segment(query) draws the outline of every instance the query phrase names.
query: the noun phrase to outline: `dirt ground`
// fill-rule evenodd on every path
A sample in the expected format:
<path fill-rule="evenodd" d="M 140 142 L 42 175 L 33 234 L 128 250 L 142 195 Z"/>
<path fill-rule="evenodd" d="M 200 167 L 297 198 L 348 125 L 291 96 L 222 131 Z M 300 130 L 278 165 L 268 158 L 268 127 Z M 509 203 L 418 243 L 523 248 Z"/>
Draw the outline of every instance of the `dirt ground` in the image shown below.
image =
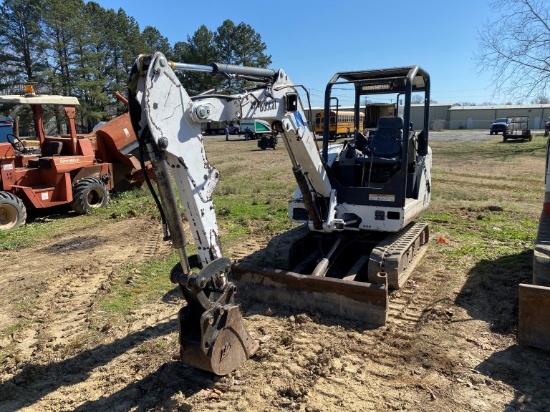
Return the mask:
<path fill-rule="evenodd" d="M 461 270 L 449 269 L 435 233 L 430 248 L 403 290 L 391 294 L 389 320 L 385 326 L 367 331 L 359 324 L 316 314 L 296 313 L 248 302 L 242 305 L 247 328 L 261 344 L 257 355 L 232 374 L 222 378 L 187 366 L 173 359 L 177 349 L 176 314 L 184 299 L 174 290 L 167 290 L 164 299 L 136 310 L 123 328 L 102 324 L 102 314 L 96 305 L 97 297 L 108 291 L 128 263 L 168 252 L 157 225 L 144 218 L 125 218 L 82 232 L 76 227 L 35 247 L 0 252 L 1 270 L 0 331 L 19 321 L 24 327 L 0 336 L 0 348 L 12 345 L 14 349 L 0 367 L 0 411 L 146 411 L 384 411 L 550 411 L 550 355 L 540 350 L 518 347 L 515 336 L 517 309 L 517 283 L 529 280 L 532 251 L 522 251 L 512 258 L 525 260 L 524 273 L 506 273 L 506 262 L 487 262 L 509 278 L 498 284 L 471 283 L 478 262 Z M 228 253 L 239 258 L 266 245 L 267 238 L 253 238 Z M 91 334 L 99 324 L 99 333 Z"/>

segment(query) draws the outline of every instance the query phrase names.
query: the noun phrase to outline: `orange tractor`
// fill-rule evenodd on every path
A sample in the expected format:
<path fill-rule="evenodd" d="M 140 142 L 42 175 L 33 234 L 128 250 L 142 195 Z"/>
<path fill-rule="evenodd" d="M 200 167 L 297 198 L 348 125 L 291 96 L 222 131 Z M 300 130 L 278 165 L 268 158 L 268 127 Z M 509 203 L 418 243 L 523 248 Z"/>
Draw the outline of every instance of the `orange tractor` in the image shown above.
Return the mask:
<path fill-rule="evenodd" d="M 140 178 L 141 172 L 140 164 L 130 152 L 138 145 L 127 114 L 118 117 L 107 123 L 91 134 L 77 134 L 75 119 L 76 107 L 79 103 L 76 97 L 49 95 L 38 95 L 31 89 L 24 94 L 18 95 L 0 95 L 0 104 L 30 105 L 33 113 L 35 137 L 37 137 L 36 148 L 28 148 L 30 140 L 20 140 L 18 121 L 14 125 L 13 133 L 8 133 L 4 142 L 0 142 L 0 230 L 14 229 L 25 223 L 27 215 L 27 208 L 41 209 L 65 204 L 69 204 L 76 213 L 85 214 L 98 207 L 105 207 L 109 200 L 109 191 L 115 187 L 114 170 L 119 172 L 118 181 L 130 179 L 130 183 Z M 66 116 L 66 134 L 51 136 L 45 134 L 43 111 L 43 105 L 61 106 Z"/>

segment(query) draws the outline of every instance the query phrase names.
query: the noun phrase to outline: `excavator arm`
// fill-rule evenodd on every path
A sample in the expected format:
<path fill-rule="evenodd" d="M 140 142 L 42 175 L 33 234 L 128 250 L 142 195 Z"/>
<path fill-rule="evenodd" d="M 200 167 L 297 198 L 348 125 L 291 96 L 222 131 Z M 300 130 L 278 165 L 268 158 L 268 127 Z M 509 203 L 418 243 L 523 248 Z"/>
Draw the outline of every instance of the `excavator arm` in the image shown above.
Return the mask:
<path fill-rule="evenodd" d="M 324 218 L 318 205 L 322 199 L 330 197 L 331 188 L 314 136 L 307 126 L 303 109 L 295 87 L 283 71 L 222 65 L 200 66 L 169 62 L 161 52 L 139 56 L 131 70 L 129 85 L 129 103 L 131 120 L 140 144 L 140 150 L 152 163 L 157 187 L 152 193 L 158 192 L 157 202 L 163 218 L 165 236 L 178 251 L 180 263 L 171 271 L 171 281 L 179 284 L 188 304 L 179 312 L 181 358 L 187 364 L 222 375 L 229 373 L 256 352 L 258 345 L 245 329 L 238 306 L 234 304 L 235 285 L 229 280 L 231 267 L 229 259 L 223 258 L 212 194 L 219 179 L 219 172 L 207 161 L 200 124 L 212 121 L 230 121 L 241 118 L 266 120 L 281 134 L 288 150 L 296 177 L 311 215 L 313 229 L 322 230 Z M 230 95 L 204 94 L 191 98 L 178 80 L 174 70 L 202 71 L 224 76 L 236 76 L 255 81 L 259 86 L 238 94 Z M 185 216 L 198 253 L 190 257 L 186 251 L 187 242 L 178 199 L 185 208 Z"/>
<path fill-rule="evenodd" d="M 180 335 L 180 352 L 182 361 L 192 366 L 222 375 L 229 373 L 254 354 L 259 346 L 245 329 L 238 306 L 234 304 L 235 285 L 229 281 L 230 260 L 222 256 L 219 234 L 212 198 L 212 194 L 219 179 L 219 172 L 209 164 L 205 152 L 199 123 L 194 120 L 191 114 L 194 104 L 161 53 L 150 56 L 140 56 L 132 67 L 129 84 L 129 104 L 131 120 L 140 144 L 140 151 L 143 157 L 147 156 L 153 166 L 157 190 L 148 182 L 159 208 L 163 222 L 165 239 L 171 240 L 173 247 L 178 250 L 180 261 L 169 274 L 172 282 L 179 284 L 188 304 L 179 311 Z M 187 244 L 183 221 L 178 204 L 178 197 L 185 209 L 185 214 L 197 251 L 196 255 L 188 256 L 186 249 Z"/>

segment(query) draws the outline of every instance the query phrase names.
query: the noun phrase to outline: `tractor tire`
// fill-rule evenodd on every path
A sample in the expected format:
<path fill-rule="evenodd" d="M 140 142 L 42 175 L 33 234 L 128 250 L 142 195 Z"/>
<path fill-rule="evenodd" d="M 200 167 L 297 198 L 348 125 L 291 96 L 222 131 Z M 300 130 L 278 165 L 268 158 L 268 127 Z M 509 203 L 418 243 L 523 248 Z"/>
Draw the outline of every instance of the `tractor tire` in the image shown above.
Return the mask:
<path fill-rule="evenodd" d="M 266 138 L 263 136 L 262 135 L 259 139 L 257 144 L 258 146 L 261 150 L 266 150 L 268 146 L 268 144 Z"/>
<path fill-rule="evenodd" d="M 0 191 L 0 230 L 9 230 L 17 228 L 25 223 L 27 216 L 26 208 L 21 200 L 10 192 Z"/>
<path fill-rule="evenodd" d="M 93 209 L 106 207 L 109 201 L 109 194 L 107 189 L 103 182 L 96 178 L 82 178 L 75 183 L 73 187 L 73 201 L 71 202 L 71 206 L 74 211 L 79 214 L 89 214 Z"/>

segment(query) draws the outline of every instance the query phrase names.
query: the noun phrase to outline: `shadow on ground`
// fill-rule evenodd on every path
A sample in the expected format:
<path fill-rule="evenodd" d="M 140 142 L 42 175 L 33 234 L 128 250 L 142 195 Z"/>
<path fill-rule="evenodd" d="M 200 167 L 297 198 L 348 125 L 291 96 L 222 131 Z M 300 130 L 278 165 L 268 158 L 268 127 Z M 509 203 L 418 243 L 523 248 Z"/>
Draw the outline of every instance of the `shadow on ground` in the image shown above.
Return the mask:
<path fill-rule="evenodd" d="M 501 257 L 495 260 L 481 260 L 469 273 L 468 280 L 457 297 L 456 304 L 466 309 L 471 317 L 486 321 L 490 326 L 491 332 L 503 335 L 517 335 L 518 312 L 518 287 L 520 283 L 531 283 L 533 250 L 526 250 L 520 253 Z M 533 410 L 547 410 L 550 397 L 550 352 L 520 346 L 516 344 L 494 353 L 478 365 L 475 370 L 486 376 L 504 383 L 514 388 L 514 398 L 507 407 L 506 411 Z"/>
<path fill-rule="evenodd" d="M 171 333 L 177 328 L 177 321 L 172 319 L 130 334 L 111 343 L 84 351 L 71 358 L 46 365 L 27 364 L 12 380 L 0 386 L 0 411 L 16 411 L 34 404 L 51 393 L 86 381 L 91 374 L 114 359 L 149 340 Z M 174 394 L 181 392 L 188 396 L 203 389 L 211 387 L 218 378 L 212 374 L 189 367 L 178 361 L 171 361 L 161 365 L 157 370 L 141 379 L 126 386 L 116 393 L 91 401 L 87 401 L 75 410 L 80 411 L 119 410 L 131 410 L 141 411 L 168 403 Z M 166 359 L 171 359 L 171 353 L 166 353 Z M 179 404 L 179 410 L 187 410 Z"/>

